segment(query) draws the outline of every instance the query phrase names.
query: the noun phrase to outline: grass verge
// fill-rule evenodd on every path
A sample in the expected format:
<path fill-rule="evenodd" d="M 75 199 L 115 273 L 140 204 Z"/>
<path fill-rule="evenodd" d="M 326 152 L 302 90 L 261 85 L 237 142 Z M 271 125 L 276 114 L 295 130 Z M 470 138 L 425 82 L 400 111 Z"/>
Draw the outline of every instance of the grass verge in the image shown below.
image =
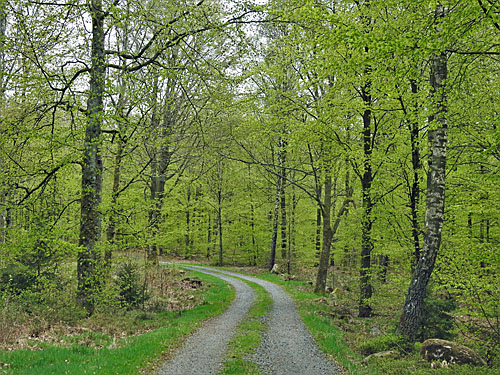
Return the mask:
<path fill-rule="evenodd" d="M 150 332 L 116 342 L 104 348 L 98 349 L 80 345 L 73 345 L 69 347 L 62 347 L 55 344 L 47 344 L 40 350 L 28 350 L 0 351 L 0 374 L 30 375 L 69 374 L 75 375 L 84 374 L 108 375 L 133 374 L 139 374 L 142 370 L 149 374 L 158 363 L 160 359 L 165 359 L 173 349 L 179 346 L 183 338 L 195 330 L 204 320 L 222 313 L 234 298 L 234 290 L 223 281 L 215 277 L 197 272 L 192 273 L 211 285 L 204 295 L 205 299 L 203 303 L 192 309 L 183 311 L 179 313 L 158 313 L 158 318 L 163 320 L 164 328 L 156 329 Z"/>
<path fill-rule="evenodd" d="M 263 287 L 255 283 L 246 280 L 242 280 L 253 288 L 256 294 L 256 298 L 246 318 L 238 325 L 237 330 L 233 338 L 228 344 L 228 351 L 223 370 L 219 373 L 222 375 L 237 375 L 241 374 L 250 375 L 254 375 L 261 374 L 256 364 L 247 360 L 248 356 L 255 352 L 261 341 L 262 337 L 262 332 L 268 328 L 262 320 L 269 312 L 273 302 L 270 296 Z"/>

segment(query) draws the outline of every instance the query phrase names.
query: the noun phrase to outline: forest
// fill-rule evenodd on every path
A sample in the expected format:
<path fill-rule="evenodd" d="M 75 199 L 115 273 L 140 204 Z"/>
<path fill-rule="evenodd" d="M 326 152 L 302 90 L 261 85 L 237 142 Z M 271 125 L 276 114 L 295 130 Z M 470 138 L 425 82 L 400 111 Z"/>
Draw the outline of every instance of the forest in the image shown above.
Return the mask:
<path fill-rule="evenodd" d="M 196 0 L 0 0 L 0 348 L 9 347 L 21 326 L 40 333 L 60 323 L 70 324 L 114 311 L 147 310 L 149 282 L 164 285 L 161 261 L 178 261 L 273 271 L 285 280 L 307 279 L 317 299 L 334 301 L 332 312 L 345 302 L 358 322 L 390 314 L 388 328 L 400 347 L 430 338 L 455 339 L 477 350 L 488 366 L 500 368 L 500 3 L 496 0 L 270 0 L 266 1 Z"/>

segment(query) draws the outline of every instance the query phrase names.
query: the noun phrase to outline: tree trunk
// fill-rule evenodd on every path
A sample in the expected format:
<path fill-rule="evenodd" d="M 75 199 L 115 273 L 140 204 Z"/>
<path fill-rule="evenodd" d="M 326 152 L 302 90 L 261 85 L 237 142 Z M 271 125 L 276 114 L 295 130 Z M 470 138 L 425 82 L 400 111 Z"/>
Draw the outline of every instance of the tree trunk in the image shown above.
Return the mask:
<path fill-rule="evenodd" d="M 315 247 L 315 253 L 318 260 L 318 262 L 320 257 L 321 251 L 321 226 L 322 222 L 321 220 L 322 214 L 321 209 L 319 206 L 316 210 L 316 226 Z M 321 196 L 321 192 L 320 191 L 317 196 Z"/>
<path fill-rule="evenodd" d="M 251 264 L 254 266 L 258 265 L 257 264 L 258 253 L 258 249 L 256 245 L 255 228 L 255 210 L 253 202 L 251 204 L 251 212 L 250 221 L 251 233 L 252 253 L 252 260 Z"/>
<path fill-rule="evenodd" d="M 331 177 L 327 176 L 325 183 L 324 201 L 322 207 L 323 224 L 328 223 L 328 227 L 323 226 L 323 244 L 316 281 L 315 289 L 315 293 L 324 294 L 326 287 L 327 276 L 332 240 L 337 231 L 343 216 L 348 212 L 348 207 L 352 200 L 353 190 L 346 184 L 346 196 L 336 216 L 336 217 L 332 227 L 330 214 L 332 205 L 331 200 L 332 182 Z M 327 242 L 328 247 L 324 246 Z"/>
<path fill-rule="evenodd" d="M 295 214 L 296 210 L 297 202 L 295 191 L 295 187 L 296 186 L 292 185 L 292 189 L 291 216 L 290 220 L 289 239 L 288 251 L 287 264 L 287 272 L 290 276 L 295 257 L 295 236 L 296 232 L 295 223 Z"/>
<path fill-rule="evenodd" d="M 429 118 L 430 128 L 428 135 L 431 152 L 429 163 L 425 220 L 425 232 L 422 253 L 412 278 L 406 298 L 400 323 L 400 332 L 408 338 L 411 342 L 415 341 L 420 326 L 424 303 L 424 299 L 428 282 L 432 273 L 441 241 L 441 235 L 444 219 L 447 133 L 447 109 L 446 104 L 445 81 L 447 77 L 447 57 L 445 51 L 433 56 L 430 79 L 431 87 L 431 96 L 435 104 L 435 113 Z M 437 5 L 436 16 L 441 20 L 445 15 L 446 11 L 443 6 Z"/>
<path fill-rule="evenodd" d="M 223 265 L 223 242 L 222 221 L 222 194 L 221 187 L 220 185 L 217 193 L 218 203 L 218 215 L 217 217 L 219 245 L 219 256 L 218 265 L 221 266 Z"/>
<path fill-rule="evenodd" d="M 273 218 L 272 237 L 270 255 L 269 268 L 270 270 L 274 267 L 276 258 L 276 248 L 277 242 L 278 226 L 279 218 L 278 218 L 280 202 L 281 186 L 281 178 L 279 175 L 278 178 L 276 192 L 276 197 Z"/>
<path fill-rule="evenodd" d="M 282 172 L 283 166 L 282 162 L 283 140 L 281 137 L 279 140 L 278 165 L 279 172 L 277 178 L 275 203 L 273 219 L 272 237 L 270 254 L 269 269 L 270 270 L 274 267 L 276 259 L 276 251 L 278 230 L 279 218 L 279 212 L 281 200 L 282 185 L 284 182 L 282 179 Z"/>
<path fill-rule="evenodd" d="M 351 186 L 350 179 L 349 162 L 346 158 L 345 165 L 346 165 L 345 184 L 345 188 L 348 197 L 352 198 L 353 193 L 353 189 Z M 350 268 L 351 262 L 350 260 L 351 256 L 347 242 L 344 246 L 344 260 L 343 264 L 345 268 Z M 345 215 L 346 219 L 346 221 L 349 213 L 349 207 L 347 206 L 345 211 Z"/>
<path fill-rule="evenodd" d="M 123 151 L 124 145 L 124 141 L 120 136 L 115 157 L 115 162 L 113 176 L 113 183 L 111 199 L 111 206 L 109 218 L 108 226 L 106 230 L 106 239 L 108 243 L 109 247 L 105 251 L 104 257 L 106 270 L 107 269 L 111 268 L 112 248 L 115 242 L 117 217 L 117 201 L 119 192 L 121 169 Z"/>
<path fill-rule="evenodd" d="M 287 257 L 287 223 L 286 200 L 285 188 L 286 184 L 286 171 L 285 167 L 286 159 L 286 144 L 283 140 L 281 150 L 281 183 L 280 200 L 281 222 L 281 257 L 284 261 Z"/>
<path fill-rule="evenodd" d="M 149 225 L 151 229 L 150 240 L 147 250 L 147 259 L 154 264 L 158 264 L 158 257 L 160 250 L 157 241 L 157 236 L 162 218 L 161 214 L 165 191 L 165 184 L 167 180 L 167 171 L 171 163 L 170 138 L 173 126 L 172 121 L 172 114 L 169 108 L 168 99 L 167 101 L 166 108 L 162 108 L 164 112 L 160 123 L 159 115 L 157 108 L 154 109 L 151 120 L 152 130 L 160 133 L 159 145 L 153 145 L 157 148 L 154 153 L 152 158 L 151 169 L 152 173 L 150 189 L 150 200 L 152 205 L 149 215 Z M 157 86 L 157 81 L 154 85 Z"/>
<path fill-rule="evenodd" d="M 384 283 L 386 283 L 387 277 L 387 273 L 389 262 L 389 256 L 380 254 L 379 257 L 379 263 L 380 271 L 379 273 L 381 282 Z"/>
<path fill-rule="evenodd" d="M 373 249 L 372 230 L 372 213 L 373 205 L 371 188 L 373 180 L 372 167 L 372 142 L 371 119 L 372 114 L 370 109 L 372 101 L 370 90 L 370 83 L 367 83 L 362 89 L 362 98 L 366 108 L 362 116 L 363 122 L 363 147 L 364 153 L 363 174 L 361 180 L 362 192 L 363 215 L 361 220 L 362 230 L 361 258 L 360 263 L 360 289 L 359 312 L 359 317 L 367 317 L 371 316 L 372 309 L 368 303 L 372 295 L 372 289 L 370 272 L 371 262 L 371 253 Z"/>
<path fill-rule="evenodd" d="M 192 186 L 188 185 L 187 190 L 187 204 L 185 213 L 186 217 L 186 223 L 185 244 L 185 259 L 189 258 L 191 251 L 191 214 L 190 210 L 191 198 L 191 187 Z"/>
<path fill-rule="evenodd" d="M 490 220 L 488 219 L 486 219 L 486 242 L 489 243 L 490 243 Z"/>
<path fill-rule="evenodd" d="M 200 234 L 202 231 L 202 213 L 200 212 L 198 203 L 202 198 L 203 194 L 201 186 L 197 186 L 195 189 L 194 201 L 195 199 L 194 205 L 192 205 L 192 211 L 190 220 L 192 224 L 191 224 L 189 245 L 190 253 L 192 257 L 193 253 L 197 256 L 200 256 L 202 251 L 201 248 L 201 242 L 199 245 L 198 242 L 200 239 Z M 195 246 L 195 240 L 197 241 L 197 246 Z"/>
<path fill-rule="evenodd" d="M 162 201 L 162 195 L 164 186 L 156 154 L 151 164 L 152 173 L 150 191 L 151 208 L 149 213 L 150 239 L 147 249 L 147 257 L 148 261 L 154 264 L 158 263 L 159 248 L 157 244 L 157 236 L 161 217 Z"/>
<path fill-rule="evenodd" d="M 149 243 L 147 247 L 147 257 L 148 261 L 154 264 L 158 264 L 158 255 L 157 236 L 159 225 L 161 210 L 161 203 L 158 195 L 159 191 L 159 181 L 157 161 L 153 159 L 152 166 L 152 174 L 150 190 L 150 197 L 152 206 L 149 213 L 149 225 L 151 230 Z"/>
<path fill-rule="evenodd" d="M 208 216 L 207 243 L 207 247 L 206 258 L 209 259 L 210 259 L 211 255 L 212 237 L 212 232 L 211 215 L 209 211 Z"/>
<path fill-rule="evenodd" d="M 324 293 L 326 286 L 327 275 L 328 269 L 332 236 L 332 232 L 330 220 L 331 218 L 331 203 L 332 181 L 331 176 L 327 175 L 325 178 L 324 191 L 324 200 L 321 207 L 323 226 L 323 238 L 319 264 L 315 288 L 315 293 Z"/>
<path fill-rule="evenodd" d="M 420 174 L 421 168 L 419 138 L 419 125 L 417 121 L 411 121 L 409 125 L 411 134 L 412 163 L 413 175 L 413 179 L 410 194 L 411 223 L 412 227 L 412 233 L 414 245 L 414 261 L 413 266 L 415 266 L 420 258 L 420 228 L 418 220 L 419 213 L 418 211 L 420 199 Z M 416 82 L 411 79 L 411 88 L 412 94 L 418 94 L 418 88 Z M 416 105 L 414 109 L 415 115 L 418 109 Z"/>
<path fill-rule="evenodd" d="M 331 210 L 333 213 L 334 216 L 335 214 L 337 205 L 337 201 L 339 196 L 338 191 L 338 177 L 334 177 L 333 189 L 333 193 L 331 206 Z M 333 267 L 335 266 L 334 247 L 334 240 L 333 235 L 335 235 L 335 231 L 334 233 L 333 231 L 332 236 L 330 249 L 329 266 Z"/>
<path fill-rule="evenodd" d="M 258 265 L 257 264 L 258 251 L 256 246 L 255 229 L 255 210 L 253 198 L 252 189 L 250 182 L 252 181 L 251 177 L 251 173 L 250 165 L 248 165 L 248 182 L 249 182 L 247 187 L 249 192 L 250 204 L 250 231 L 252 248 L 251 249 L 251 256 L 249 264 L 254 266 Z"/>
<path fill-rule="evenodd" d="M 280 200 L 281 222 L 281 256 L 283 260 L 287 258 L 287 240 L 288 242 L 287 233 L 287 218 L 286 205 L 285 182 L 285 171 L 283 167 L 282 170 Z"/>
<path fill-rule="evenodd" d="M 79 250 L 77 262 L 78 288 L 78 300 L 88 313 L 92 315 L 94 308 L 94 301 L 93 296 L 98 286 L 98 276 L 97 268 L 100 258 L 97 246 L 101 236 L 101 214 L 99 208 L 101 202 L 102 182 L 102 156 L 100 150 L 101 142 L 101 132 L 103 117 L 103 97 L 105 89 L 104 15 L 101 0 L 90 0 L 90 11 L 92 22 L 92 35 L 90 81 L 90 91 L 87 106 L 87 122 L 85 131 L 84 154 L 82 169 L 82 188 Z"/>

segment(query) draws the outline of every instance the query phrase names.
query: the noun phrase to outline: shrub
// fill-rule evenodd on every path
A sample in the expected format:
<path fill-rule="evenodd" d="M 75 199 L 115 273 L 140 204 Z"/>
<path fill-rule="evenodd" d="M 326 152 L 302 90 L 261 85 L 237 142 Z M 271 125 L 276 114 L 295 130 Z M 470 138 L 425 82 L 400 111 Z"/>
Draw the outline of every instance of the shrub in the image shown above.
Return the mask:
<path fill-rule="evenodd" d="M 123 263 L 119 266 L 117 274 L 118 280 L 119 293 L 122 301 L 127 308 L 138 307 L 148 299 L 144 287 L 140 285 L 139 274 L 139 269 L 137 264 L 131 261 L 128 261 Z"/>
<path fill-rule="evenodd" d="M 22 334 L 26 324 L 25 314 L 19 310 L 19 307 L 16 302 L 14 297 L 7 292 L 0 292 L 0 345 L 8 343 L 15 340 L 18 336 Z"/>
<path fill-rule="evenodd" d="M 0 291 L 4 291 L 9 290 L 15 294 L 19 294 L 20 292 L 29 288 L 35 283 L 36 279 L 35 274 L 31 271 L 29 267 L 18 263 L 11 263 L 6 266 L 0 270 Z"/>
<path fill-rule="evenodd" d="M 456 304 L 453 298 L 446 299 L 430 295 L 431 296 L 425 298 L 424 303 L 424 308 L 422 316 L 422 324 L 419 331 L 418 337 L 422 342 L 430 338 L 436 338 L 450 340 L 455 336 L 452 330 L 454 326 L 454 317 L 449 313 L 456 309 Z"/>

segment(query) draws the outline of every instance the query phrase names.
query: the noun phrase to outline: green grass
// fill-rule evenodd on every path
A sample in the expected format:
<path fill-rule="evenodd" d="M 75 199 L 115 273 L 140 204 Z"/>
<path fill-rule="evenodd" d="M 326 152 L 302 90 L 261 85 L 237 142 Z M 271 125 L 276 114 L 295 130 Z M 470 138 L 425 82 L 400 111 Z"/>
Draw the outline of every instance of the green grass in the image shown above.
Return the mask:
<path fill-rule="evenodd" d="M 249 374 L 261 374 L 256 364 L 247 360 L 248 356 L 252 354 L 256 350 L 260 343 L 262 338 L 262 332 L 266 330 L 267 326 L 261 321 L 269 312 L 273 303 L 270 296 L 263 287 L 255 283 L 246 280 L 242 280 L 253 288 L 256 294 L 256 298 L 250 310 L 248 315 L 238 327 L 234 337 L 228 344 L 228 351 L 223 370 L 220 374 L 228 375 Z"/>
<path fill-rule="evenodd" d="M 95 374 L 102 375 L 137 374 L 144 369 L 151 369 L 160 358 L 180 344 L 184 336 L 194 331 L 204 320 L 222 313 L 234 298 L 234 290 L 223 281 L 212 276 L 195 272 L 197 276 L 210 283 L 210 287 L 204 294 L 205 302 L 192 309 L 177 313 L 164 313 L 160 314 L 165 327 L 117 342 L 117 348 L 108 348 L 96 349 L 80 345 L 73 345 L 69 347 L 63 347 L 55 345 L 45 345 L 42 350 L 30 350 L 0 351 L 0 374 L 30 375 Z"/>
<path fill-rule="evenodd" d="M 309 288 L 306 283 L 302 281 L 284 281 L 280 279 L 278 275 L 269 273 L 257 274 L 249 274 L 249 275 L 281 285 L 293 299 L 296 305 L 298 311 L 304 323 L 314 337 L 316 342 L 322 351 L 331 356 L 347 373 L 355 375 L 360 375 L 369 373 L 366 368 L 358 364 L 362 358 L 358 354 L 351 350 L 342 337 L 342 332 L 335 326 L 331 325 L 328 315 L 327 306 L 313 302 L 322 296 L 305 290 Z M 240 272 L 238 269 L 231 267 L 221 267 L 230 271 Z"/>

